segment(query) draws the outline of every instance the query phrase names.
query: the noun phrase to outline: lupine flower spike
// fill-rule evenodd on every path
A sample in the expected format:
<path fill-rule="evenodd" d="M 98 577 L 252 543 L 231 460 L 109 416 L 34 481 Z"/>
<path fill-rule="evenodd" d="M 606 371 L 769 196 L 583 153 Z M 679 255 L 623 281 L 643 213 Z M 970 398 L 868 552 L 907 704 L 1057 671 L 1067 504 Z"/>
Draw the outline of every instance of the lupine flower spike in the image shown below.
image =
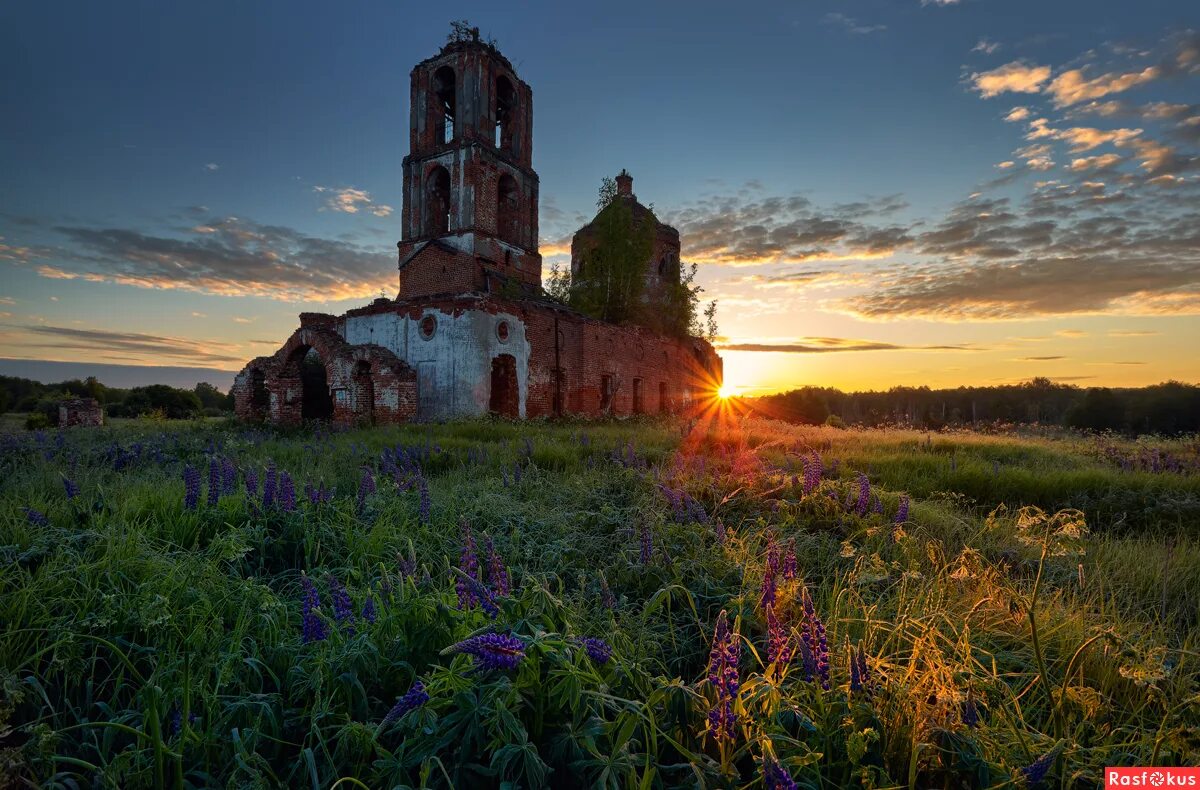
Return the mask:
<path fill-rule="evenodd" d="M 198 504 L 200 489 L 200 473 L 194 466 L 186 465 L 183 474 L 185 489 L 185 494 L 184 505 L 187 510 L 195 510 Z"/>
<path fill-rule="evenodd" d="M 460 642 L 446 649 L 443 653 L 466 653 L 473 657 L 476 668 L 482 670 L 508 670 L 518 667 L 525 654 L 525 646 L 522 640 L 515 636 L 496 633 L 485 633 Z"/>
<path fill-rule="evenodd" d="M 736 715 L 733 710 L 739 691 L 738 663 L 740 656 L 740 642 L 737 633 L 730 630 L 726 612 L 722 610 L 716 623 L 708 670 L 708 679 L 716 692 L 716 700 L 708 715 L 708 733 L 717 740 L 732 739 L 735 731 Z"/>
<path fill-rule="evenodd" d="M 469 524 L 464 521 L 461 525 L 462 538 L 463 542 L 460 551 L 459 569 L 466 578 L 459 578 L 456 583 L 456 590 L 460 609 L 467 610 L 479 603 L 479 597 L 474 586 L 468 583 L 473 580 L 478 581 L 478 571 L 479 567 L 475 544 Z"/>
<path fill-rule="evenodd" d="M 763 785 L 766 790 L 797 790 L 797 784 L 777 760 L 769 757 L 764 757 L 763 764 Z"/>
<path fill-rule="evenodd" d="M 598 665 L 606 664 L 612 658 L 612 649 L 604 640 L 593 637 L 584 637 L 579 640 L 589 658 Z"/>
<path fill-rule="evenodd" d="M 307 575 L 302 575 L 301 582 L 304 593 L 302 613 L 302 637 L 304 643 L 325 640 L 328 636 L 328 627 L 320 615 L 318 611 L 320 605 L 319 596 L 315 586 Z"/>
<path fill-rule="evenodd" d="M 509 576 L 502 559 L 496 551 L 491 536 L 486 536 L 486 548 L 488 556 L 488 581 L 497 595 L 507 596 L 510 592 L 510 583 Z"/>
<path fill-rule="evenodd" d="M 404 695 L 398 698 L 396 703 L 381 722 L 380 729 L 384 729 L 402 717 L 407 713 L 425 704 L 430 699 L 422 681 L 417 679 Z"/>

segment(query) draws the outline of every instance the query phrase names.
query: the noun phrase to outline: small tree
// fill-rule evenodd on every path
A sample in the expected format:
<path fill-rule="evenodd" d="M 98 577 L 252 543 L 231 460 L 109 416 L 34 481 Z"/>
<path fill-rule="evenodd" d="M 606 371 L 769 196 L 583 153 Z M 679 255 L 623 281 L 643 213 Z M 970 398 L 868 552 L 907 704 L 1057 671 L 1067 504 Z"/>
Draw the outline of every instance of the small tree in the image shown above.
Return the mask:
<path fill-rule="evenodd" d="M 571 284 L 570 305 L 586 314 L 609 322 L 620 323 L 632 320 L 638 311 L 645 284 L 645 268 L 652 252 L 654 227 L 649 221 L 635 222 L 631 206 L 624 200 L 612 200 L 597 216 L 594 222 L 597 232 L 596 243 L 582 253 L 580 277 Z"/>

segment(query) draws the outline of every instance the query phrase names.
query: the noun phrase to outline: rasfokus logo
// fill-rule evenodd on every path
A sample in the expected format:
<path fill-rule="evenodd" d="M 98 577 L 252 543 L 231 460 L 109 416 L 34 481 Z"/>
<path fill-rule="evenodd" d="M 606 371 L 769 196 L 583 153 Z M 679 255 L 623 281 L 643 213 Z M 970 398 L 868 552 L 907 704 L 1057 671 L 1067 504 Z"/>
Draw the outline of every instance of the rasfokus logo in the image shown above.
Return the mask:
<path fill-rule="evenodd" d="M 1136 767 L 1106 767 L 1104 771 L 1106 788 L 1200 788 L 1200 768 Z"/>

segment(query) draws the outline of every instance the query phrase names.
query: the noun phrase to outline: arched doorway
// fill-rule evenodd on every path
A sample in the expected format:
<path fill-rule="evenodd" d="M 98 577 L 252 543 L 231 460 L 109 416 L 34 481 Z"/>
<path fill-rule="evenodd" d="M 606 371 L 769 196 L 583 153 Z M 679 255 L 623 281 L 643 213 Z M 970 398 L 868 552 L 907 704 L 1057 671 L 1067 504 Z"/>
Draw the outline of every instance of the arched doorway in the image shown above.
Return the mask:
<path fill-rule="evenodd" d="M 250 373 L 250 408 L 253 419 L 265 419 L 269 408 L 269 394 L 266 384 L 266 377 L 264 371 L 260 368 L 251 368 Z"/>
<path fill-rule="evenodd" d="M 298 352 L 299 374 L 302 394 L 301 411 L 301 419 L 328 420 L 333 416 L 333 402 L 329 386 L 325 364 L 320 355 L 313 347 L 302 347 Z"/>
<path fill-rule="evenodd" d="M 374 409 L 375 399 L 371 365 L 367 360 L 361 360 L 354 365 L 352 377 L 354 389 L 354 398 L 353 402 L 355 419 L 358 423 L 373 424 L 375 420 Z"/>
<path fill-rule="evenodd" d="M 500 354 L 492 359 L 491 374 L 491 389 L 489 403 L 489 411 L 500 416 L 514 418 L 519 417 L 519 396 L 516 372 L 515 358 L 509 354 Z"/>

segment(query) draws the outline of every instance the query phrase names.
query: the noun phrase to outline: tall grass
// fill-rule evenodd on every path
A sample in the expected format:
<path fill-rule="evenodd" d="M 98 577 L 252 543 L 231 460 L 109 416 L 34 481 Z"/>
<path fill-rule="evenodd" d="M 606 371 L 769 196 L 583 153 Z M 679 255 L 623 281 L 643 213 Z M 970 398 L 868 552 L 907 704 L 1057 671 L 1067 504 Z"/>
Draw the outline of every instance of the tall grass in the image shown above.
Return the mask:
<path fill-rule="evenodd" d="M 1197 475 L 1122 471 L 1084 440 L 800 428 L 758 420 L 690 428 L 667 422 L 524 424 L 479 421 L 344 432 L 275 433 L 230 425 L 146 426 L 4 437 L 0 465 L 0 774 L 18 786 L 181 787 L 609 787 L 761 787 L 763 760 L 777 760 L 802 787 L 1023 787 L 1023 769 L 1049 754 L 1048 787 L 1093 786 L 1103 766 L 1200 763 Z M 827 630 L 831 689 L 806 680 L 802 659 L 768 667 L 762 589 L 768 554 L 795 542 L 796 579 L 779 579 L 775 614 L 798 639 L 806 590 Z M 714 695 L 706 670 L 714 623 L 724 609 L 742 640 L 736 736 L 719 744 L 705 730 Z M 481 546 L 489 537 L 513 577 L 513 593 L 498 596 L 499 616 L 459 608 L 455 581 L 465 522 Z M 520 637 L 526 656 L 513 671 L 482 671 L 451 646 L 490 629 Z M 191 464 L 206 480 L 211 457 L 234 461 L 237 489 L 187 510 L 182 469 Z M 296 479 L 297 508 L 264 507 L 261 493 L 268 462 Z M 304 643 L 302 623 L 303 577 L 315 584 L 330 638 Z M 388 711 L 420 678 L 430 700 L 384 726 Z M 354 622 L 335 620 L 332 594 L 339 583 L 349 591 Z M 823 468 L 821 485 L 805 494 L 800 473 L 816 452 Z M 585 636 L 605 639 L 614 657 L 599 662 L 582 647 Z M 307 482 L 336 490 L 329 502 L 311 505 L 302 491 Z M 851 678 L 851 650 L 865 653 L 869 682 Z M 859 515 L 860 471 L 871 483 L 867 512 Z M 376 493 L 358 497 L 364 467 L 376 482 Z M 901 495 L 913 497 L 907 521 L 895 523 Z M 258 476 L 258 495 L 246 494 L 246 473 Z M 369 595 L 378 612 L 373 624 L 363 617 Z M 418 476 L 428 491 L 429 511 L 423 515 Z M 398 455 L 405 471 L 387 474 Z M 80 489 L 68 500 L 64 478 Z"/>

